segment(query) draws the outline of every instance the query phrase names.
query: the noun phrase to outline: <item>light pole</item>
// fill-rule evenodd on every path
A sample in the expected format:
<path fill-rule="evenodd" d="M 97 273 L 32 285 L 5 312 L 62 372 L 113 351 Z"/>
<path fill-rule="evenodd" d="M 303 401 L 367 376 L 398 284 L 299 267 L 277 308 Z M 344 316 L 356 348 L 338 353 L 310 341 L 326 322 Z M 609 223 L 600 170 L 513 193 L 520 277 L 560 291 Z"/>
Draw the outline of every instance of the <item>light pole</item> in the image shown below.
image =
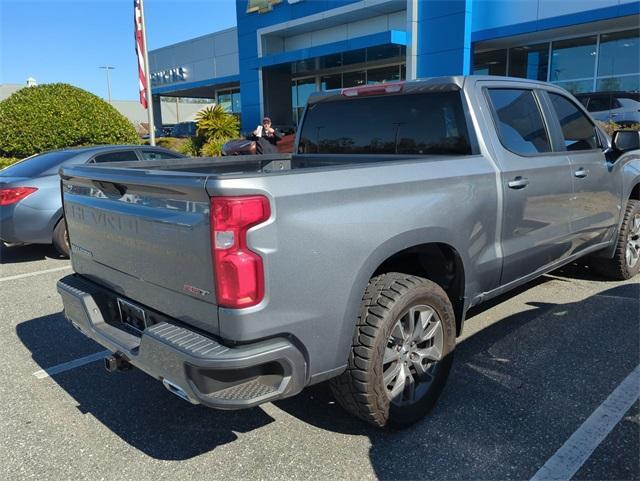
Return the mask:
<path fill-rule="evenodd" d="M 111 96 L 111 90 L 110 75 L 109 71 L 115 69 L 115 67 L 106 65 L 108 66 L 101 66 L 98 68 L 106 70 L 107 77 L 108 95 L 108 99 L 110 105 L 112 103 Z"/>

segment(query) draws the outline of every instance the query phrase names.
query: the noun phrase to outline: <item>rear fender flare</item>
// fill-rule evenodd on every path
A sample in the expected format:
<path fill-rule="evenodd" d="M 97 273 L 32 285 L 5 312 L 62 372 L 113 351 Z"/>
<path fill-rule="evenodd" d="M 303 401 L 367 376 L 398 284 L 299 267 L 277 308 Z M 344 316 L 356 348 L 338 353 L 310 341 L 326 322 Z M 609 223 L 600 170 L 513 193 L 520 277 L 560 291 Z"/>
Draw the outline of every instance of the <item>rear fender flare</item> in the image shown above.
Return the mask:
<path fill-rule="evenodd" d="M 465 268 L 465 284 L 468 285 L 469 279 L 469 274 L 466 269 L 469 264 L 467 256 L 467 250 L 457 244 L 453 233 L 441 228 L 428 227 L 405 232 L 389 239 L 375 249 L 366 259 L 360 268 L 351 287 L 345 312 L 340 327 L 340 345 L 337 351 L 340 362 L 346 363 L 351 348 L 354 329 L 362 298 L 369 281 L 376 270 L 383 262 L 395 254 L 411 247 L 423 244 L 436 243 L 446 244 L 454 248 L 460 255 L 462 263 Z"/>

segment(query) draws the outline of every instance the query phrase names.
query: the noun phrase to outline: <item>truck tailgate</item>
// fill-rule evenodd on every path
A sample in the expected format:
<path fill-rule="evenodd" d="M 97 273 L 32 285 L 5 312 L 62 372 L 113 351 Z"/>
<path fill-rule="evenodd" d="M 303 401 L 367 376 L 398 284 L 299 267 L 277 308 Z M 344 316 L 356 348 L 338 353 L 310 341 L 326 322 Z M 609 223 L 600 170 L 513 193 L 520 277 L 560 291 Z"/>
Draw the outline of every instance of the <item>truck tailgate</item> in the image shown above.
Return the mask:
<path fill-rule="evenodd" d="M 83 166 L 67 168 L 62 172 L 62 188 L 65 213 L 69 235 L 73 268 L 77 273 L 114 290 L 124 296 L 187 323 L 216 334 L 218 330 L 217 308 L 215 298 L 210 235 L 209 198 L 205 189 L 206 175 L 190 173 L 148 171 Z"/>

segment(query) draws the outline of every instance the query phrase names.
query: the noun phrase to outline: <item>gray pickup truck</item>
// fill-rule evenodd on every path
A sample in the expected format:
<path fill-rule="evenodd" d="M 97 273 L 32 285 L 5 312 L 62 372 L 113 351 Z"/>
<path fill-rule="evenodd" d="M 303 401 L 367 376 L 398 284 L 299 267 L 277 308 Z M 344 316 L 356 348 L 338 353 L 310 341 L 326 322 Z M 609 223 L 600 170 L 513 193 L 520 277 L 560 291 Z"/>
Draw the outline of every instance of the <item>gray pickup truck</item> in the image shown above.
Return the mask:
<path fill-rule="evenodd" d="M 109 371 L 135 366 L 163 383 L 169 391 L 190 402 L 223 409 L 245 408 L 297 394 L 306 386 L 329 380 L 337 401 L 348 411 L 377 426 L 411 424 L 426 414 L 443 391 L 467 309 L 588 254 L 592 267 L 613 278 L 629 279 L 640 271 L 640 137 L 638 132 L 617 131 L 611 139 L 597 127 L 579 102 L 560 88 L 545 83 L 493 77 L 450 77 L 359 87 L 315 94 L 310 99 L 299 128 L 293 155 L 254 156 L 65 167 L 60 174 L 74 273 L 58 282 L 66 316 L 77 329 L 115 353 L 105 361 Z"/>

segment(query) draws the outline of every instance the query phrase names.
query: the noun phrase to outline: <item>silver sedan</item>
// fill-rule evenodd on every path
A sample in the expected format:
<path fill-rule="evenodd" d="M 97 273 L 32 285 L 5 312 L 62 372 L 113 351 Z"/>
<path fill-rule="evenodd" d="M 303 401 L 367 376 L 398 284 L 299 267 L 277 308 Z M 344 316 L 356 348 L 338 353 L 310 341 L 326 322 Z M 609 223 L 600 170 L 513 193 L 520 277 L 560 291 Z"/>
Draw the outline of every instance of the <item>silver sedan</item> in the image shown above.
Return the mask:
<path fill-rule="evenodd" d="M 129 145 L 103 145 L 45 152 L 25 159 L 0 171 L 0 240 L 8 245 L 25 244 L 52 244 L 61 255 L 68 256 L 69 250 L 60 194 L 58 171 L 62 165 L 124 161 L 138 161 L 180 158 L 185 156 L 178 153 L 159 147 Z"/>

